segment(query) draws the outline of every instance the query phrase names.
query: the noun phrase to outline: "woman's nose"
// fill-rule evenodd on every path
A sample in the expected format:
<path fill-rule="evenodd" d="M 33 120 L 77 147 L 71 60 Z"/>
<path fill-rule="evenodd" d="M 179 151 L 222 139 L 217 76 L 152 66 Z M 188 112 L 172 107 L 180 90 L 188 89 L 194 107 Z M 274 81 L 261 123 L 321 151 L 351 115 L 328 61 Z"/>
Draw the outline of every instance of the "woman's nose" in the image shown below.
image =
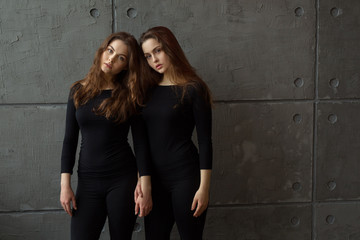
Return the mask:
<path fill-rule="evenodd" d="M 152 60 L 153 62 L 157 62 L 158 60 L 159 59 L 155 56 L 152 56 Z"/>

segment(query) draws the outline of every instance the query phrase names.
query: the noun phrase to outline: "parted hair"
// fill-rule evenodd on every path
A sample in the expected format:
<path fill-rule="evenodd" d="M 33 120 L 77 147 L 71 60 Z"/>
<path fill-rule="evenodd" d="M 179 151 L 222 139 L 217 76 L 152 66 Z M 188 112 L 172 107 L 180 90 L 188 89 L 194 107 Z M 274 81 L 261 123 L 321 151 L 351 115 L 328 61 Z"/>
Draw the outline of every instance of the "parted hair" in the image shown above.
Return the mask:
<path fill-rule="evenodd" d="M 195 70 L 191 65 L 185 55 L 181 47 L 173 33 L 167 28 L 163 26 L 158 26 L 149 29 L 141 35 L 139 42 L 141 47 L 145 41 L 149 39 L 153 39 L 157 40 L 160 44 L 162 49 L 168 56 L 171 62 L 171 66 L 169 70 L 173 81 L 177 85 L 182 87 L 182 94 L 181 101 L 183 100 L 187 90 L 190 85 L 198 89 L 200 87 L 200 92 L 203 96 L 206 102 L 212 106 L 212 100 L 211 93 L 207 85 L 198 75 Z M 157 81 L 160 82 L 161 81 L 161 77 L 158 75 Z"/>
<path fill-rule="evenodd" d="M 72 85 L 73 93 L 72 95 L 74 102 L 76 108 L 87 103 L 91 99 L 100 94 L 101 91 L 105 82 L 104 75 L 100 65 L 102 55 L 109 45 L 109 44 L 115 40 L 122 40 L 127 46 L 128 50 L 127 63 L 127 67 L 114 77 L 113 82 L 114 88 L 111 97 L 104 100 L 94 111 L 96 114 L 105 116 L 107 119 L 111 119 L 119 123 L 126 121 L 131 116 L 137 112 L 137 108 L 144 103 L 146 94 L 145 92 L 151 83 L 151 79 L 145 80 L 140 76 L 147 76 L 149 71 L 140 47 L 135 39 L 131 34 L 124 32 L 118 32 L 110 35 L 106 38 L 96 52 L 93 63 L 84 79 L 76 82 Z"/>

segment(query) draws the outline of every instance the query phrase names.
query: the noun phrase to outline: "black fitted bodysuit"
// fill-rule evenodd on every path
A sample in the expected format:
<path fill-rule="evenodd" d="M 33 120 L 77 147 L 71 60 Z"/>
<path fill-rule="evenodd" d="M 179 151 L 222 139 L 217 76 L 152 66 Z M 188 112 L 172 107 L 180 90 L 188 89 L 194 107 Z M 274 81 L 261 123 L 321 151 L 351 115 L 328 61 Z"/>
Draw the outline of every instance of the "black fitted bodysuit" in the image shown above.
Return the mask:
<path fill-rule="evenodd" d="M 71 239 L 75 240 L 82 239 L 98 239 L 106 219 L 108 216 L 111 239 L 131 239 L 132 232 L 135 222 L 133 195 L 137 180 L 137 164 L 141 175 L 149 175 L 148 169 L 144 161 L 146 141 L 142 142 L 144 137 L 140 136 L 144 131 L 144 125 L 139 117 L 133 117 L 124 123 L 118 124 L 99 115 L 95 114 L 93 110 L 105 99 L 111 96 L 111 90 L 103 90 L 99 95 L 88 101 L 85 105 L 75 108 L 71 93 L 68 101 L 66 119 L 66 127 L 61 160 L 61 173 L 72 173 L 75 162 L 75 158 L 78 140 L 79 130 L 81 131 L 81 143 L 78 167 L 78 184 L 76 194 L 77 210 L 73 212 L 73 216 L 71 220 Z M 130 125 L 132 130 L 135 150 L 139 155 L 137 163 L 128 141 L 128 136 Z M 76 91 L 76 85 L 71 91 Z"/>
<path fill-rule="evenodd" d="M 152 184 L 153 208 L 149 215 L 145 217 L 145 221 L 146 239 L 166 240 L 170 239 L 170 233 L 175 221 L 182 240 L 201 240 L 205 221 L 206 211 L 198 218 L 193 217 L 194 211 L 191 211 L 191 205 L 196 192 L 200 183 L 200 169 L 212 169 L 211 110 L 211 106 L 205 102 L 201 94 L 201 87 L 187 87 L 187 91 L 182 103 L 181 101 L 182 87 L 174 86 L 157 86 L 153 91 L 150 99 L 143 110 L 143 116 L 147 127 L 152 161 Z M 196 127 L 199 151 L 195 146 L 191 139 L 195 125 Z"/>

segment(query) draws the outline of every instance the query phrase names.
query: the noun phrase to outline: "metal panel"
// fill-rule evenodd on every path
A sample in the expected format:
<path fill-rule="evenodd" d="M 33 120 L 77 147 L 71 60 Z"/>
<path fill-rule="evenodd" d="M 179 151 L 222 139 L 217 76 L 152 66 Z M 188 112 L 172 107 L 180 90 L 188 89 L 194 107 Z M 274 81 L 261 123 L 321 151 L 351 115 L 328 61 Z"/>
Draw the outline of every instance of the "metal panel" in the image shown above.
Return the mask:
<path fill-rule="evenodd" d="M 59 198 L 60 180 L 60 164 L 61 148 L 64 134 L 65 118 L 65 107 L 39 106 L 4 106 L 0 108 L 1 123 L 0 130 L 0 161 L 1 165 L 0 176 L 0 190 L 1 194 L 0 203 L 0 211 L 18 211 L 48 209 L 56 209 L 60 208 Z"/>
<path fill-rule="evenodd" d="M 360 96 L 360 34 L 360 1 L 320 0 L 320 23 L 319 32 L 320 30 L 319 43 L 319 97 L 324 98 L 359 98 Z"/>
<path fill-rule="evenodd" d="M 0 239 L 4 240 L 59 240 L 70 239 L 70 217 L 63 212 L 45 212 L 41 213 L 31 212 L 25 213 L 0 214 Z M 134 231 L 132 240 L 139 240 L 144 239 L 144 231 L 138 231 L 138 226 Z M 99 240 L 105 240 L 110 239 L 107 222 L 102 232 Z M 143 222 L 141 218 L 136 221 L 143 230 Z"/>
<path fill-rule="evenodd" d="M 360 199 L 360 165 L 359 161 L 360 151 L 360 127 L 358 123 L 360 115 L 360 103 L 356 102 L 353 103 L 343 102 L 341 103 L 319 103 L 317 112 L 318 118 L 318 127 L 317 160 L 316 172 L 317 200 L 324 200 L 337 199 L 339 200 Z"/>
<path fill-rule="evenodd" d="M 56 1 L 39 0 L 35 1 L 0 1 L 0 50 L 1 54 L 0 61 L 0 103 L 34 103 L 65 102 L 70 85 L 74 82 L 83 78 L 91 65 L 94 54 L 101 42 L 111 31 L 112 14 L 110 1 L 102 1 L 84 0 L 74 1 L 70 0 Z"/>
<path fill-rule="evenodd" d="M 59 240 L 70 239 L 70 223 L 69 218 L 66 217 L 64 213 L 54 212 L 47 212 L 43 213 L 27 213 L 5 214 L 0 214 L 0 239 L 5 240 L 32 240 L 36 239 L 41 240 L 49 239 L 54 240 Z"/>
<path fill-rule="evenodd" d="M 352 240 L 356 240 L 360 239 L 360 202 L 355 202 L 353 203 L 335 203 L 319 204 L 316 208 L 316 240 L 337 240 L 341 239 Z"/>
<path fill-rule="evenodd" d="M 307 205 L 287 206 L 279 206 L 265 205 L 263 206 L 258 206 L 248 207 L 244 206 L 234 207 L 222 207 L 210 208 L 208 212 L 206 225 L 204 231 L 204 240 L 256 240 L 283 240 L 287 239 L 296 240 L 300 240 L 311 239 L 311 207 Z M 180 239 L 177 232 L 173 230 L 171 240 Z"/>
<path fill-rule="evenodd" d="M 233 0 L 203 1 L 179 0 L 173 1 L 161 0 L 125 1 L 116 0 L 116 15 L 117 30 L 132 32 L 137 37 L 148 28 L 158 25 L 164 25 L 173 30 L 190 61 L 211 88 L 217 100 L 258 99 L 312 99 L 314 94 L 315 18 L 315 4 L 312 0 L 300 1 L 239 1 Z"/>
<path fill-rule="evenodd" d="M 313 116 L 313 105 L 309 103 L 240 103 L 238 104 L 217 104 L 214 113 L 214 131 L 213 135 L 214 151 L 214 169 L 212 179 L 212 193 L 211 200 L 212 204 L 225 204 L 279 202 L 304 202 L 311 201 L 312 151 Z"/>

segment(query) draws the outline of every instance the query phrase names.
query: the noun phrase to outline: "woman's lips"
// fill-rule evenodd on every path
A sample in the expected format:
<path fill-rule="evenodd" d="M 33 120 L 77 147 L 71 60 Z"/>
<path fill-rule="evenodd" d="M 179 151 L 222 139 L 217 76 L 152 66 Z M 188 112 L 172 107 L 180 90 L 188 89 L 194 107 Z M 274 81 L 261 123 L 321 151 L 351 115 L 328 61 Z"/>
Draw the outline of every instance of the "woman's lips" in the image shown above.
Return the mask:
<path fill-rule="evenodd" d="M 157 66 L 156 64 L 156 69 L 161 69 L 162 68 L 162 64 L 158 64 Z"/>
<path fill-rule="evenodd" d="M 112 66 L 110 64 L 106 63 L 103 63 L 110 69 L 112 69 Z"/>

